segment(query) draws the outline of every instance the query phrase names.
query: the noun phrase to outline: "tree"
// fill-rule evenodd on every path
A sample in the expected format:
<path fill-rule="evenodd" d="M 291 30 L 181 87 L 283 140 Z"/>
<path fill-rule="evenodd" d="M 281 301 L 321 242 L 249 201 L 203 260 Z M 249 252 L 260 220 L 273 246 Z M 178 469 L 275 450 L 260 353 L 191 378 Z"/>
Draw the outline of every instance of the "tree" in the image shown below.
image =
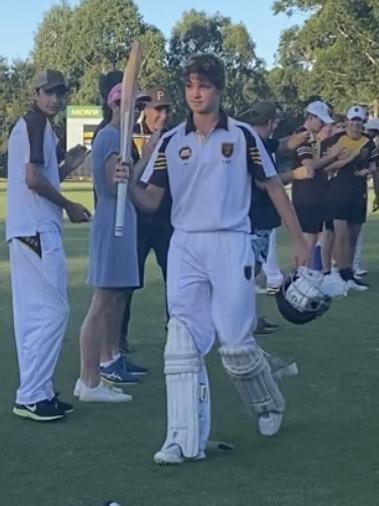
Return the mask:
<path fill-rule="evenodd" d="M 304 97 L 308 94 L 319 93 L 339 110 L 345 110 L 347 106 L 357 102 L 368 104 L 377 98 L 378 93 L 376 84 L 379 78 L 379 4 L 376 0 L 310 0 L 277 0 L 274 5 L 274 13 L 285 12 L 289 15 L 296 8 L 310 13 L 310 17 L 298 31 L 293 39 L 292 47 L 297 56 L 302 72 L 302 77 L 298 87 L 299 95 Z M 290 63 L 284 71 L 291 72 L 294 67 Z M 282 57 L 283 51 L 278 51 Z"/>
<path fill-rule="evenodd" d="M 174 27 L 169 44 L 168 63 L 173 75 L 174 93 L 177 103 L 177 112 L 178 118 L 184 114 L 184 108 L 182 96 L 182 73 L 186 61 L 191 54 L 199 52 L 211 52 L 217 55 L 224 61 L 227 75 L 227 84 L 224 96 L 224 107 L 233 115 L 237 115 L 249 107 L 252 101 L 258 96 L 264 97 L 269 92 L 265 78 L 265 72 L 262 60 L 258 58 L 255 52 L 255 46 L 244 24 L 233 24 L 230 19 L 219 14 L 208 15 L 204 12 L 192 10 L 184 13 L 182 18 Z"/>
<path fill-rule="evenodd" d="M 132 0 L 82 0 L 77 7 L 71 8 L 66 1 L 62 0 L 60 4 L 50 9 L 46 14 L 36 35 L 33 56 L 35 64 L 40 67 L 53 66 L 65 72 L 68 77 L 72 91 L 71 102 L 79 104 L 94 103 L 98 102 L 97 82 L 99 75 L 114 69 L 125 67 L 132 42 L 137 38 L 141 40 L 144 50 L 141 84 L 144 86 L 158 84 L 167 74 L 165 67 L 165 39 L 158 29 L 144 23 L 136 5 Z"/>

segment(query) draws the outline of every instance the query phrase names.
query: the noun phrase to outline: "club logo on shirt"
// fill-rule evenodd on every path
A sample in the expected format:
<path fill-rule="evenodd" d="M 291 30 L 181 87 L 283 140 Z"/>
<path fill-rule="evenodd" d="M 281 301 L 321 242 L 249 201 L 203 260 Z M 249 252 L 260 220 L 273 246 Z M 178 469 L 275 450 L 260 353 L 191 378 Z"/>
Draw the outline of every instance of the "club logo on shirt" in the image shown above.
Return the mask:
<path fill-rule="evenodd" d="M 234 144 L 232 143 L 222 143 L 222 153 L 226 158 L 230 158 L 233 154 L 234 150 Z"/>
<path fill-rule="evenodd" d="M 186 161 L 187 160 L 192 156 L 192 151 L 190 147 L 188 146 L 184 146 L 186 147 L 182 147 L 179 152 L 179 156 L 181 159 Z"/>

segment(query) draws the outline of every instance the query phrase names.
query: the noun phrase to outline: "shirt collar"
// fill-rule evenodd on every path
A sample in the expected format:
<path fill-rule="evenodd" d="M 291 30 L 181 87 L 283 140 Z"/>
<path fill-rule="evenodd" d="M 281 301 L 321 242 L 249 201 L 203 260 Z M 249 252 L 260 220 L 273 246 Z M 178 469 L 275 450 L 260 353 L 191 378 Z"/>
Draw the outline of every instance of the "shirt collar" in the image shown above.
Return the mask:
<path fill-rule="evenodd" d="M 221 129 L 228 130 L 228 117 L 225 112 L 221 110 L 220 113 L 219 119 L 215 127 L 215 131 L 217 129 Z M 185 129 L 185 134 L 187 135 L 192 132 L 196 132 L 197 129 L 194 123 L 193 118 L 193 114 L 191 113 L 188 117 L 186 122 Z"/>

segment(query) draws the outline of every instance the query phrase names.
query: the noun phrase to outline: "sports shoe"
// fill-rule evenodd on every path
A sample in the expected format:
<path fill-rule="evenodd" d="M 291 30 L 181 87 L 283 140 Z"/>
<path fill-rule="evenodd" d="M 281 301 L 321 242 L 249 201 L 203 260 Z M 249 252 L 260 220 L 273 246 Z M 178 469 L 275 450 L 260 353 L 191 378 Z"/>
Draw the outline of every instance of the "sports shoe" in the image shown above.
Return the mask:
<path fill-rule="evenodd" d="M 368 285 L 354 278 L 353 279 L 349 279 L 346 283 L 347 283 L 347 287 L 349 291 L 356 291 L 360 292 L 368 290 Z"/>
<path fill-rule="evenodd" d="M 41 401 L 34 404 L 20 404 L 16 403 L 13 409 L 13 413 L 18 416 L 23 418 L 27 418 L 35 421 L 48 422 L 54 421 L 65 418 L 65 412 L 60 408 L 58 406 L 54 399 L 52 400 L 46 400 L 48 399 Z"/>
<path fill-rule="evenodd" d="M 77 398 L 79 398 L 82 387 L 82 386 L 86 386 L 85 385 L 79 377 L 75 384 L 73 392 L 73 396 Z M 115 391 L 117 393 L 123 393 L 123 392 L 122 388 L 118 388 L 109 383 L 104 383 L 104 386 Z"/>
<path fill-rule="evenodd" d="M 144 367 L 138 365 L 134 363 L 129 360 L 128 359 L 126 355 L 121 355 L 119 359 L 117 360 L 120 360 L 123 367 L 128 373 L 138 376 L 146 375 L 148 373 L 148 369 Z"/>
<path fill-rule="evenodd" d="M 332 272 L 332 273 L 324 275 L 320 286 L 320 290 L 326 295 L 333 298 L 344 297 L 348 294 L 348 288 L 347 283 L 343 280 L 338 272 Z"/>
<path fill-rule="evenodd" d="M 58 408 L 66 414 L 69 414 L 74 412 L 74 408 L 72 404 L 62 401 L 57 397 L 59 397 L 59 393 L 56 393 L 54 399 L 53 397 L 52 402 L 55 402 Z"/>
<path fill-rule="evenodd" d="M 281 290 L 281 285 L 267 285 L 267 287 L 266 291 L 267 295 L 273 296 L 280 292 L 280 288 Z"/>
<path fill-rule="evenodd" d="M 206 453 L 202 450 L 200 451 L 198 456 L 189 459 L 185 459 L 182 453 L 180 446 L 176 444 L 173 444 L 167 447 L 163 446 L 161 450 L 157 452 L 154 456 L 154 463 L 161 465 L 175 465 L 183 463 L 186 460 L 196 461 L 199 460 L 204 460 L 206 457 Z"/>
<path fill-rule="evenodd" d="M 121 357 L 107 367 L 100 367 L 100 375 L 103 381 L 115 385 L 129 385 L 138 384 L 140 381 L 138 376 L 127 371 L 124 367 Z"/>
<path fill-rule="evenodd" d="M 90 388 L 83 384 L 82 385 L 80 391 L 79 397 L 79 401 L 86 402 L 106 402 L 111 403 L 128 402 L 132 400 L 132 396 L 128 394 L 124 393 L 117 392 L 113 389 L 106 386 L 101 382 L 98 386 L 94 388 Z"/>
<path fill-rule="evenodd" d="M 258 317 L 258 324 L 261 324 L 265 329 L 270 330 L 277 330 L 279 327 L 279 325 L 269 322 L 263 315 L 262 317 Z"/>
<path fill-rule="evenodd" d="M 369 272 L 365 269 L 359 267 L 355 269 L 354 270 L 354 277 L 362 277 L 367 275 L 368 273 Z"/>
<path fill-rule="evenodd" d="M 269 412 L 259 416 L 258 421 L 258 426 L 260 434 L 264 436 L 269 436 L 267 437 L 273 436 L 278 433 L 281 427 L 282 422 L 283 418 L 283 414 L 274 412 Z"/>
<path fill-rule="evenodd" d="M 293 359 L 285 360 L 277 354 L 271 354 L 264 352 L 265 357 L 270 367 L 272 375 L 275 381 L 279 381 L 286 377 L 292 377 L 298 375 L 298 368 L 296 363 Z"/>

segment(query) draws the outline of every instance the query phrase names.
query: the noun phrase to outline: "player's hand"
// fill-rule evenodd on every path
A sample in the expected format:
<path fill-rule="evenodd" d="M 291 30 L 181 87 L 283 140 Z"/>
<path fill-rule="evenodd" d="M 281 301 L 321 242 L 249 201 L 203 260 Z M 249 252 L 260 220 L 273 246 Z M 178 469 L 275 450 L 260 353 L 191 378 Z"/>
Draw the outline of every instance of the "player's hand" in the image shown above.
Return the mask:
<path fill-rule="evenodd" d="M 91 214 L 89 210 L 80 204 L 74 202 L 68 201 L 68 202 L 65 208 L 67 215 L 71 222 L 76 223 L 80 223 L 87 222 L 91 219 Z"/>
<path fill-rule="evenodd" d="M 370 169 L 365 168 L 367 169 L 362 169 L 354 172 L 354 175 L 358 177 L 366 177 L 370 175 L 372 173 L 368 170 Z"/>
<path fill-rule="evenodd" d="M 287 142 L 287 148 L 290 152 L 296 149 L 303 144 L 309 141 L 310 139 L 310 135 L 309 131 L 302 131 L 304 132 L 299 132 L 292 135 L 288 137 Z"/>
<path fill-rule="evenodd" d="M 379 196 L 376 196 L 373 202 L 372 211 L 373 212 L 375 212 L 379 210 Z"/>
<path fill-rule="evenodd" d="M 154 150 L 158 143 L 161 136 L 161 129 L 156 129 L 144 145 L 142 151 L 142 158 L 148 160 L 150 159 Z"/>
<path fill-rule="evenodd" d="M 293 251 L 294 259 L 296 267 L 304 266 L 308 263 L 310 256 L 310 249 L 308 244 L 306 240 L 302 237 L 293 243 Z"/>
<path fill-rule="evenodd" d="M 78 144 L 67 152 L 65 156 L 65 163 L 69 170 L 73 171 L 79 167 L 84 161 L 89 152 L 86 147 Z"/>
<path fill-rule="evenodd" d="M 327 156 L 333 158 L 338 159 L 344 148 L 338 144 L 334 144 L 334 145 L 330 147 L 327 151 Z"/>
<path fill-rule="evenodd" d="M 113 183 L 117 184 L 118 183 L 127 183 L 131 176 L 132 170 L 132 166 L 133 166 L 132 162 L 126 163 L 128 162 L 123 162 L 120 157 L 119 157 L 114 167 L 113 178 L 112 176 Z"/>
<path fill-rule="evenodd" d="M 314 171 L 311 169 L 304 166 L 301 166 L 292 171 L 292 178 L 295 180 L 299 180 L 310 179 L 314 177 Z"/>

